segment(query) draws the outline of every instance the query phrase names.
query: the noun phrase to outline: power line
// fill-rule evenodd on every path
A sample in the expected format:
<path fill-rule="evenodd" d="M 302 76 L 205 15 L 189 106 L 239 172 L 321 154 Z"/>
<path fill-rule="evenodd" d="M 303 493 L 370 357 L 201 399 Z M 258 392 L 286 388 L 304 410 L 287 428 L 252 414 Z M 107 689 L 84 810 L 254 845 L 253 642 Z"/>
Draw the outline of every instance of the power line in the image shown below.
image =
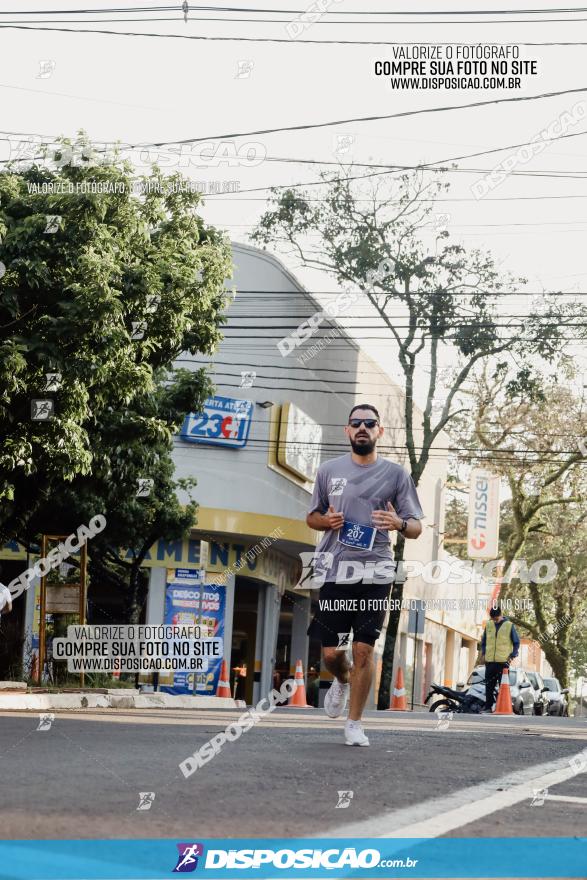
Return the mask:
<path fill-rule="evenodd" d="M 503 9 L 481 10 L 411 10 L 407 11 L 393 10 L 324 10 L 321 15 L 328 16 L 335 15 L 404 16 L 409 15 L 424 16 L 428 15 L 439 16 L 467 15 L 471 16 L 486 15 L 504 15 L 529 14 L 542 15 L 554 13 L 569 14 L 587 12 L 587 7 L 550 7 L 543 9 Z M 180 11 L 177 4 L 169 6 L 129 7 L 116 7 L 46 10 L 17 10 L 0 12 L 1 15 L 19 14 L 23 15 L 84 14 L 88 13 L 101 14 L 132 12 Z M 286 9 L 259 7 L 190 5 L 189 11 L 203 11 L 297 15 L 307 13 L 308 8 Z"/>
<path fill-rule="evenodd" d="M 262 302 L 263 296 L 272 296 L 276 299 L 281 299 L 287 295 L 288 299 L 297 296 L 301 297 L 314 296 L 339 296 L 347 292 L 341 288 L 340 290 L 262 290 L 251 288 L 238 287 L 237 296 L 233 303 L 238 305 L 238 294 L 259 294 L 259 297 L 247 296 L 247 303 L 256 299 Z M 483 289 L 484 296 L 542 296 L 547 297 L 552 295 L 548 291 L 540 290 L 533 291 L 529 290 L 512 291 L 490 290 Z M 557 292 L 556 296 L 587 296 L 587 292 L 581 294 L 574 291 L 569 291 L 561 293 Z M 450 296 L 472 296 L 471 292 L 455 290 L 451 292 Z M 351 293 L 356 294 L 363 294 L 367 297 L 368 291 L 359 289 Z M 581 272 L 580 275 L 587 275 L 587 272 Z M 529 315 L 521 315 L 525 318 Z"/>
<path fill-rule="evenodd" d="M 233 329 L 239 331 L 243 329 L 275 330 L 296 329 L 305 321 L 307 316 L 297 316 L 288 314 L 283 316 L 275 316 L 270 319 L 279 320 L 300 317 L 301 321 L 297 323 L 269 324 L 257 324 L 232 326 L 233 320 L 255 320 L 257 316 L 243 316 L 231 315 L 229 323 L 225 325 L 226 329 Z M 447 321 L 447 329 L 477 328 L 505 329 L 527 326 L 525 322 L 514 322 L 502 324 L 491 321 L 479 321 L 472 319 L 460 318 L 460 321 Z M 571 325 L 563 321 L 551 321 L 551 323 L 542 323 L 539 327 L 549 329 L 559 329 L 565 327 L 587 327 L 587 323 L 576 323 Z M 345 329 L 361 330 L 366 329 L 383 329 L 388 325 L 374 324 L 345 324 Z M 512 315 L 506 317 L 542 320 L 547 319 L 546 315 Z M 410 324 L 396 324 L 397 317 L 393 315 L 386 316 L 394 321 L 394 329 L 410 329 Z M 343 325 L 326 323 L 327 318 L 323 326 L 329 329 L 336 329 Z M 425 336 L 432 331 L 427 327 L 419 327 Z M 570 315 L 566 317 L 570 320 L 577 318 L 586 318 L 585 314 L 576 316 Z M 361 317 L 349 315 L 344 318 L 346 319 Z M 383 316 L 371 316 L 380 318 L 379 320 L 384 321 Z M 364 320 L 370 320 L 369 316 L 365 316 Z"/>
<path fill-rule="evenodd" d="M 474 202 L 478 205 L 496 202 L 523 201 L 552 200 L 582 199 L 587 198 L 587 194 L 573 194 L 563 195 L 550 195 L 516 196 L 485 198 L 481 200 L 471 197 L 443 197 L 424 199 L 417 198 L 410 200 L 415 203 L 434 203 L 438 202 L 445 203 L 459 202 L 464 203 Z M 252 202 L 267 202 L 266 197 L 251 197 L 239 198 L 238 193 L 230 193 L 215 193 L 205 194 L 206 198 L 215 197 L 222 197 L 223 201 Z M 325 202 L 328 197 L 323 195 L 316 197 L 305 197 L 305 202 Z M 372 199 L 367 198 L 355 197 L 354 201 L 372 203 Z M 385 203 L 390 206 L 399 204 L 398 200 L 390 200 Z M 431 220 L 430 225 L 434 225 Z"/>
<path fill-rule="evenodd" d="M 87 13 L 106 14 L 124 12 L 147 12 L 166 11 L 180 8 L 177 5 L 175 6 L 151 6 L 113 7 L 70 9 L 44 10 L 16 10 L 0 11 L 0 15 L 10 15 L 14 14 L 23 15 L 35 15 L 40 14 L 44 15 L 63 14 L 83 14 Z"/>
<path fill-rule="evenodd" d="M 494 223 L 451 223 L 450 226 L 453 231 L 476 228 L 495 228 L 518 227 L 543 227 L 543 228 L 555 226 L 581 225 L 587 223 L 587 219 L 582 219 L 578 218 L 574 219 L 555 221 L 539 221 L 535 222 L 523 221 L 517 221 Z M 247 229 L 253 228 L 257 226 L 258 221 L 247 223 L 225 223 L 221 220 L 217 220 L 216 224 L 233 228 L 235 227 Z M 422 232 L 427 229 L 434 231 L 430 225 L 421 227 Z"/>
<path fill-rule="evenodd" d="M 280 157 L 264 156 L 262 162 L 281 164 L 314 165 L 334 166 L 338 169 L 343 168 L 373 168 L 392 173 L 413 170 L 421 170 L 442 163 L 454 162 L 531 145 L 538 141 L 534 140 L 526 142 L 485 149 L 474 153 L 451 157 L 413 165 L 353 161 L 345 164 L 339 160 L 321 159 L 310 159 L 298 157 Z M 517 171 L 513 169 L 508 173 L 530 176 L 551 176 L 556 175 L 561 179 L 575 179 L 577 171 L 559 169 L 543 169 L 537 172 Z M 130 149 L 144 151 L 154 147 L 169 146 L 172 152 L 164 155 L 173 155 L 174 144 L 186 144 L 182 141 L 168 141 L 163 143 L 148 143 L 128 145 Z M 587 134 L 586 130 L 554 137 L 541 139 L 540 143 L 549 144 L 566 138 L 582 136 Z M 452 172 L 485 174 L 495 171 L 495 168 L 480 168 L 444 169 Z M 211 136 L 197 139 L 199 143 L 219 139 L 221 136 Z M 413 201 L 434 201 L 436 199 L 414 199 Z M 230 135 L 234 137 L 248 136 L 249 132 L 242 135 Z M 209 195 L 225 195 L 225 193 L 212 193 Z M 585 172 L 580 172 L 582 180 L 585 176 Z M 181 153 L 177 152 L 177 157 L 182 158 Z M 195 166 L 199 169 L 206 166 Z"/>
<path fill-rule="evenodd" d="M 233 362 L 225 361 L 199 361 L 181 357 L 174 360 L 174 363 L 189 363 L 197 367 L 216 366 L 222 366 L 239 368 L 247 367 L 267 368 L 273 370 L 285 370 L 289 372 L 293 370 L 303 370 L 305 374 L 309 372 L 316 374 L 322 372 L 332 372 L 338 374 L 344 374 L 348 373 L 354 376 L 375 376 L 379 377 L 388 376 L 388 372 L 384 368 L 379 366 L 375 369 L 369 370 L 342 369 L 337 367 L 315 366 L 310 369 L 307 365 L 296 366 L 292 363 L 279 364 L 272 361 L 268 363 L 237 361 Z M 445 383 L 439 379 L 437 383 L 439 394 L 445 387 Z M 417 367 L 432 366 L 429 361 L 424 364 L 418 363 Z M 290 376 L 294 380 L 303 379 L 305 376 Z M 403 377 L 403 372 L 399 368 L 398 373 Z M 440 366 L 441 371 L 446 369 Z M 466 390 L 466 385 L 462 388 Z"/>
<path fill-rule="evenodd" d="M 499 323 L 491 321 L 480 321 L 472 318 L 468 320 L 463 318 L 459 320 L 447 322 L 446 329 L 450 331 L 464 329 L 505 329 L 522 328 L 527 326 L 527 322 L 515 321 L 508 323 Z M 233 328 L 230 324 L 224 325 L 227 330 L 234 329 L 237 333 L 243 330 L 279 330 L 298 329 L 301 322 L 296 323 L 239 325 Z M 539 325 L 542 330 L 546 329 L 550 330 L 555 329 L 587 327 L 587 322 L 577 322 L 570 324 L 563 321 L 551 320 L 545 315 L 526 316 L 526 318 L 540 319 L 545 318 L 545 322 Z M 386 324 L 382 325 L 376 324 L 358 325 L 345 325 L 345 330 L 386 329 Z M 394 315 L 388 315 L 389 319 L 394 321 L 394 329 L 411 329 L 411 324 L 396 324 Z M 419 336 L 433 336 L 433 329 L 439 329 L 426 327 L 420 327 Z M 322 325 L 325 329 L 342 329 L 342 325 L 329 323 L 327 318 Z M 252 318 L 244 317 L 240 320 L 255 320 Z M 271 338 L 271 334 L 265 334 L 265 338 Z M 569 316 L 569 320 L 574 320 L 574 316 Z M 578 317 L 584 318 L 585 314 Z"/>
<path fill-rule="evenodd" d="M 260 42 L 286 44 L 291 46 L 296 44 L 341 45 L 397 46 L 397 41 L 371 40 L 326 40 L 302 38 L 290 38 L 227 36 L 211 36 L 180 34 L 168 34 L 119 31 L 99 29 L 36 27 L 17 25 L 0 24 L 0 28 L 37 31 L 48 31 L 68 33 L 79 33 L 152 38 L 173 39 L 218 42 Z M 516 45 L 533 47 L 578 46 L 587 46 L 587 41 L 570 41 L 520 42 L 516 41 Z M 458 42 L 445 42 L 439 41 L 431 43 L 417 41 L 403 45 L 449 45 L 478 46 L 479 42 L 474 43 Z M 512 45 L 509 43 L 494 44 L 503 46 Z M 569 19 L 564 21 L 579 21 L 579 19 Z M 427 22 L 416 22 L 420 25 Z"/>
<path fill-rule="evenodd" d="M 171 141 L 140 143 L 132 145 L 137 148 L 152 146 L 157 147 L 175 144 L 183 144 L 196 143 L 208 140 L 220 140 L 239 137 L 276 133 L 280 132 L 303 131 L 364 122 L 369 122 L 408 117 L 433 113 L 439 113 L 465 109 L 472 109 L 492 105 L 523 102 L 547 99 L 564 95 L 587 93 L 587 87 L 581 87 L 550 92 L 529 96 L 519 96 L 466 103 L 461 105 L 448 105 L 410 110 L 388 114 L 360 117 L 354 117 L 318 123 L 309 123 L 291 126 L 252 130 L 243 132 L 224 133 L 195 138 L 189 138 Z M 457 160 L 452 159 L 439 160 L 446 162 Z"/>
<path fill-rule="evenodd" d="M 556 96 L 567 93 L 586 92 L 587 87 L 560 92 L 546 93 L 537 96 L 521 97 L 434 108 L 428 108 L 383 116 L 367 117 L 329 122 L 219 135 L 210 135 L 198 138 L 171 141 L 125 144 L 131 150 L 138 150 L 153 147 L 178 146 L 203 142 L 285 131 L 302 130 L 319 127 L 328 127 L 346 123 L 388 119 L 402 116 L 432 112 L 440 112 L 458 109 L 469 109 L 494 103 L 500 103 L 519 100 L 534 100 Z M 498 147 L 413 165 L 384 165 L 376 163 L 343 163 L 339 161 L 306 159 L 291 157 L 269 157 L 268 161 L 283 163 L 322 165 L 335 165 L 339 168 L 352 168 L 357 167 L 382 169 L 372 174 L 348 176 L 346 180 L 361 180 L 389 173 L 398 173 L 403 171 L 432 169 L 452 172 L 487 174 L 494 169 L 469 169 L 435 168 L 437 166 L 482 156 L 516 149 L 533 144 L 533 140 L 525 142 Z M 587 175 L 580 173 L 561 171 L 543 171 L 533 172 L 513 170 L 509 173 L 518 176 L 536 176 L 541 177 L 554 176 L 560 179 L 584 179 Z M 276 184 L 241 191 L 251 192 L 277 188 L 295 188 L 307 186 L 328 185 L 330 181 L 323 180 L 280 185 Z M 586 135 L 587 131 L 567 133 L 553 138 L 542 139 L 542 143 L 551 143 L 556 141 Z M 10 164 L 9 160 L 2 160 L 2 164 Z M 32 158 L 44 159 L 43 154 Z M 25 161 L 32 161 L 31 157 L 27 157 Z M 105 152 L 99 149 L 95 152 Z"/>
<path fill-rule="evenodd" d="M 435 445 L 429 449 L 430 457 L 445 459 L 450 454 L 471 456 L 479 460 L 492 461 L 496 463 L 513 463 L 531 465 L 554 464 L 559 463 L 567 457 L 577 454 L 577 450 L 543 450 L 535 452 L 527 449 L 513 450 L 508 449 L 503 450 L 503 454 L 496 454 L 497 450 L 490 451 L 474 447 L 439 446 Z M 349 452 L 349 442 L 339 441 L 309 441 L 295 440 L 296 445 L 300 447 L 310 447 L 316 450 L 336 451 Z M 257 438 L 249 437 L 246 444 L 256 451 L 262 451 L 286 446 L 286 441 L 277 439 Z M 406 444 L 398 445 L 387 443 L 377 443 L 378 452 L 400 452 L 405 455 L 408 450 Z M 175 441 L 191 442 L 179 434 L 174 436 L 174 451 L 178 448 Z M 574 464 L 587 464 L 587 458 L 578 458 Z M 414 444 L 416 454 L 423 452 L 424 447 Z"/>
<path fill-rule="evenodd" d="M 362 25 L 379 27 L 383 25 L 401 26 L 424 25 L 469 25 L 474 24 L 477 28 L 481 25 L 522 23 L 527 24 L 559 23 L 564 24 L 587 21 L 585 18 L 573 18 L 509 19 L 485 19 L 475 22 L 468 20 L 441 20 L 437 19 L 427 20 L 422 19 L 413 21 L 385 20 L 373 21 L 352 19 L 354 20 L 324 20 L 316 19 L 311 25 L 329 26 Z M 155 17 L 96 19 L 27 19 L 27 21 L 37 24 L 54 23 L 74 24 L 98 23 L 113 24 L 131 22 L 147 23 L 154 22 L 181 22 L 181 12 L 177 9 L 177 16 Z M 290 21 L 282 18 L 243 18 L 229 17 L 195 16 L 191 15 L 189 22 L 205 22 L 233 24 L 286 24 Z M 2 26 L 16 26 L 20 23 L 20 19 L 16 21 Z M 339 12 L 330 12 L 325 15 L 343 14 Z M 147 34 L 131 34 L 134 35 L 147 36 Z M 217 11 L 214 7 L 210 12 Z"/>
<path fill-rule="evenodd" d="M 515 451 L 519 452 L 523 451 L 529 454 L 541 453 L 545 451 L 560 454 L 573 454 L 577 452 L 577 449 L 569 451 L 548 449 L 549 450 L 534 450 L 527 448 L 523 450 L 510 450 L 506 448 L 501 450 L 507 453 Z M 400 431 L 405 432 L 405 423 L 389 424 L 382 420 L 381 425 L 387 431 Z M 316 423 L 322 428 L 328 428 L 341 429 L 345 427 L 345 423 L 342 421 L 334 423 L 323 422 L 321 421 Z M 563 437 L 567 440 L 570 438 L 568 432 L 549 432 L 549 436 L 554 437 Z M 512 431 L 507 436 L 528 437 L 528 431 Z M 263 419 L 257 419 L 251 418 L 250 423 L 254 425 L 268 425 L 267 421 Z M 307 425 L 305 421 L 291 420 L 290 424 L 301 425 Z M 438 447 L 434 444 L 433 448 L 437 449 L 442 448 L 452 451 L 457 448 L 452 445 L 448 447 Z M 315 441 L 298 441 L 306 445 L 315 445 Z M 412 429 L 419 432 L 423 431 L 423 427 L 418 426 Z M 491 429 L 484 432 L 491 440 Z M 468 450 L 474 447 L 458 447 L 459 450 Z M 495 428 L 496 436 L 501 436 L 499 429 Z M 221 392 L 222 388 L 227 386 L 218 386 Z M 442 430 L 445 434 L 449 429 L 445 429 Z M 280 441 L 283 445 L 283 440 Z"/>

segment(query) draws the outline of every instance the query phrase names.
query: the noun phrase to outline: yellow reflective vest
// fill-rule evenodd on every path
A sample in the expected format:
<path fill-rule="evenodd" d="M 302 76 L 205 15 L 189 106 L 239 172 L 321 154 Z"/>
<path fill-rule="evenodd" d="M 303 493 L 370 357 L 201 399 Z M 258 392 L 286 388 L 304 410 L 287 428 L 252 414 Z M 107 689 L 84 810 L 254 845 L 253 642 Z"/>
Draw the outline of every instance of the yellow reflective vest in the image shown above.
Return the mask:
<path fill-rule="evenodd" d="M 513 645 L 511 637 L 512 622 L 508 620 L 504 620 L 497 630 L 494 620 L 489 620 L 486 625 L 486 635 L 485 662 L 506 662 L 513 651 Z"/>

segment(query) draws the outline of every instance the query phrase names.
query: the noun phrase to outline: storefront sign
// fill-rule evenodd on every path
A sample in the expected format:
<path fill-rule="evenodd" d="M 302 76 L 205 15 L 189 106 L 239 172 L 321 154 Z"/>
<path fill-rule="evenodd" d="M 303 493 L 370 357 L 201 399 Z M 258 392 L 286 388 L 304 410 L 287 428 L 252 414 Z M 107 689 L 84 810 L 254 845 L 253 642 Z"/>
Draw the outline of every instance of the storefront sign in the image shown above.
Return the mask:
<path fill-rule="evenodd" d="M 201 548 L 199 539 L 170 541 L 160 540 L 150 548 L 142 565 L 147 568 L 157 567 L 184 566 L 193 566 L 201 564 Z M 25 549 L 14 540 L 0 548 L 0 560 L 26 560 L 27 556 Z M 38 549 L 36 553 L 31 553 L 31 566 L 39 556 Z M 127 550 L 124 557 L 127 561 L 132 559 L 132 551 Z M 74 557 L 80 553 L 73 553 Z"/>
<path fill-rule="evenodd" d="M 322 436 L 322 427 L 294 404 L 288 403 L 282 406 L 277 453 L 277 460 L 280 465 L 308 482 L 314 482 L 320 461 Z"/>
<path fill-rule="evenodd" d="M 225 446 L 236 448 L 242 448 L 246 445 L 252 420 L 254 405 L 253 401 L 218 396 L 206 399 L 203 412 L 196 414 L 190 413 L 186 418 L 180 432 L 181 439 L 188 442 Z"/>

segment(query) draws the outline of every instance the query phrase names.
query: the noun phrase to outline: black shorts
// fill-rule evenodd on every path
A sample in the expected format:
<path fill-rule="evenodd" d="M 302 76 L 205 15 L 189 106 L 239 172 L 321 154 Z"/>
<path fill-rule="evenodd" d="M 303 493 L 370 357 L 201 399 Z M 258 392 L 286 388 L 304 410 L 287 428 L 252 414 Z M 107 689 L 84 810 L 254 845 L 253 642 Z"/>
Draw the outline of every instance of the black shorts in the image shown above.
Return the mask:
<path fill-rule="evenodd" d="M 359 642 L 373 646 L 379 637 L 386 613 L 391 583 L 381 584 L 338 584 L 334 582 L 326 582 L 319 591 L 319 607 L 307 631 L 308 635 L 321 641 L 323 647 L 343 647 L 352 629 L 354 642 Z"/>

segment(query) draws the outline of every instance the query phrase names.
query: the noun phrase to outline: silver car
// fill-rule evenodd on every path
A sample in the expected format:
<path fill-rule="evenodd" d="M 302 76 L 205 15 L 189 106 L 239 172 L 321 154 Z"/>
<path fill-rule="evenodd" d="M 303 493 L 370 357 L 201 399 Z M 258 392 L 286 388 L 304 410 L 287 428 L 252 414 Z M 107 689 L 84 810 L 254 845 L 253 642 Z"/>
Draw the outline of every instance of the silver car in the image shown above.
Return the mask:
<path fill-rule="evenodd" d="M 531 683 L 535 693 L 535 702 L 534 713 L 541 716 L 547 714 L 549 702 L 547 696 L 548 690 L 542 677 L 537 671 L 527 671 L 527 676 Z"/>
<path fill-rule="evenodd" d="M 528 714 L 532 715 L 535 711 L 535 695 L 534 690 L 525 670 L 519 667 L 510 667 L 509 674 L 509 679 L 513 710 L 516 714 L 523 715 Z"/>
<path fill-rule="evenodd" d="M 562 689 L 558 679 L 551 677 L 545 677 L 544 681 L 547 691 L 545 695 L 548 699 L 548 715 L 568 717 L 568 702 L 566 696 L 569 692 L 568 688 Z"/>

